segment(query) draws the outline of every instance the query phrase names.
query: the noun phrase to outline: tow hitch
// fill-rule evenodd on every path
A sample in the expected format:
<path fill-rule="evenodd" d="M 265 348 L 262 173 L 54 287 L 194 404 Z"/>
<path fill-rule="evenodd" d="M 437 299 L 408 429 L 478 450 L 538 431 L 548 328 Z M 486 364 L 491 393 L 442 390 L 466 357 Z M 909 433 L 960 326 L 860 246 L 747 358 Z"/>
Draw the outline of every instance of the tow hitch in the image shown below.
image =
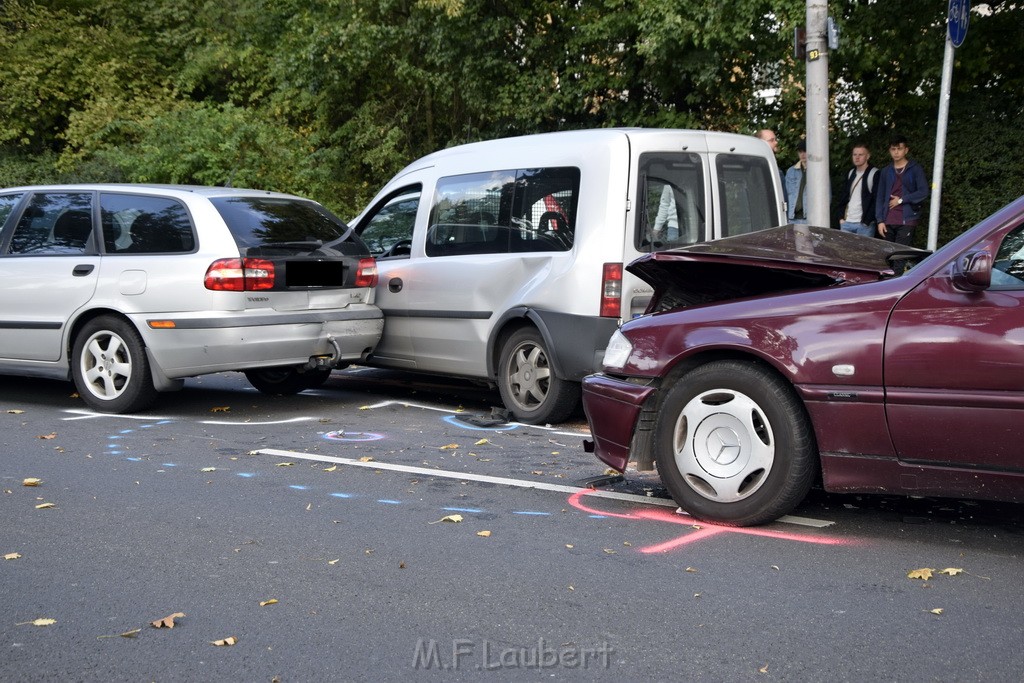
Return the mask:
<path fill-rule="evenodd" d="M 339 344 L 333 335 L 329 335 L 327 339 L 331 344 L 334 350 L 334 354 L 324 354 L 311 356 L 304 368 L 308 370 L 334 368 L 340 363 L 342 353 Z"/>

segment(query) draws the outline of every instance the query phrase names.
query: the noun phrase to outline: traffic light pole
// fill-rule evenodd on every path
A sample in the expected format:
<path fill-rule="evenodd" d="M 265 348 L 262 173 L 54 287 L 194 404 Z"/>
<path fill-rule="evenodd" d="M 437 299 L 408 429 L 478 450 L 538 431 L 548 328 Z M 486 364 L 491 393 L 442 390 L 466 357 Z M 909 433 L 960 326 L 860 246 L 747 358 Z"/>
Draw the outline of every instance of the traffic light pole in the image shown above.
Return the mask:
<path fill-rule="evenodd" d="M 809 225 L 830 227 L 830 186 L 828 134 L 829 128 L 828 65 L 828 48 L 826 35 L 827 15 L 827 0 L 807 0 L 806 19 L 806 140 L 808 165 L 807 174 L 807 214 Z"/>

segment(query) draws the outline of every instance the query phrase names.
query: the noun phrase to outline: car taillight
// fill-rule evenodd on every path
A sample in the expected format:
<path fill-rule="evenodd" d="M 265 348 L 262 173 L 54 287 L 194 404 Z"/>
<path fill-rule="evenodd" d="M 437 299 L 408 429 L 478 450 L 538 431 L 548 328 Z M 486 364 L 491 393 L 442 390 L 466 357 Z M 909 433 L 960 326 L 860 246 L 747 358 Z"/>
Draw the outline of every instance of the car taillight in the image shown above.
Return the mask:
<path fill-rule="evenodd" d="M 269 290 L 273 288 L 275 279 L 275 267 L 273 262 L 264 259 L 250 258 L 218 259 L 208 267 L 204 280 L 204 284 L 207 289 L 219 291 L 250 291 Z"/>
<path fill-rule="evenodd" d="M 377 286 L 379 279 L 375 259 L 371 258 L 361 258 L 358 263 L 355 284 L 356 287 L 366 287 L 373 288 Z"/>
<path fill-rule="evenodd" d="M 621 263 L 604 263 L 603 270 L 600 309 L 600 316 L 616 318 L 620 317 L 621 308 L 622 286 L 623 267 Z"/>

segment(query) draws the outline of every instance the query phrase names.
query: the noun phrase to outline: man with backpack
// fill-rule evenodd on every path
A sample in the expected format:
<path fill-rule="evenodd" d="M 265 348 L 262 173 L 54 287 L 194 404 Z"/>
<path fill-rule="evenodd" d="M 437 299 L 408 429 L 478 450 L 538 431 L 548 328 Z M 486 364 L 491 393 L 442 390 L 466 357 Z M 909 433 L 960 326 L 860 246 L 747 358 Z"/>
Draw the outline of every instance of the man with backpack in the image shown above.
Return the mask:
<path fill-rule="evenodd" d="M 853 146 L 851 154 L 854 167 L 847 172 L 838 199 L 838 207 L 840 214 L 840 228 L 844 231 L 870 237 L 876 236 L 876 204 L 878 185 L 878 169 L 869 165 L 870 153 L 866 145 L 858 143 Z"/>

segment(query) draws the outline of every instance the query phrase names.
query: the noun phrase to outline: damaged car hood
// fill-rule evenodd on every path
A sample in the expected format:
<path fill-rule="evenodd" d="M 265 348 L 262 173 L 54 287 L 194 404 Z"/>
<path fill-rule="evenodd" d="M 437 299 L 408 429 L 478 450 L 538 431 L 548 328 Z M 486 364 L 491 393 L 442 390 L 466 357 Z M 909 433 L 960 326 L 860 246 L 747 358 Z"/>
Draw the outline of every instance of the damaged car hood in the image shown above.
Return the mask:
<path fill-rule="evenodd" d="M 833 229 L 803 225 L 787 225 L 671 250 L 647 254 L 630 264 L 627 269 L 654 287 L 655 292 L 648 312 L 652 312 L 759 295 L 874 281 L 894 277 L 893 259 L 919 260 L 931 253 L 878 239 L 859 236 Z"/>

